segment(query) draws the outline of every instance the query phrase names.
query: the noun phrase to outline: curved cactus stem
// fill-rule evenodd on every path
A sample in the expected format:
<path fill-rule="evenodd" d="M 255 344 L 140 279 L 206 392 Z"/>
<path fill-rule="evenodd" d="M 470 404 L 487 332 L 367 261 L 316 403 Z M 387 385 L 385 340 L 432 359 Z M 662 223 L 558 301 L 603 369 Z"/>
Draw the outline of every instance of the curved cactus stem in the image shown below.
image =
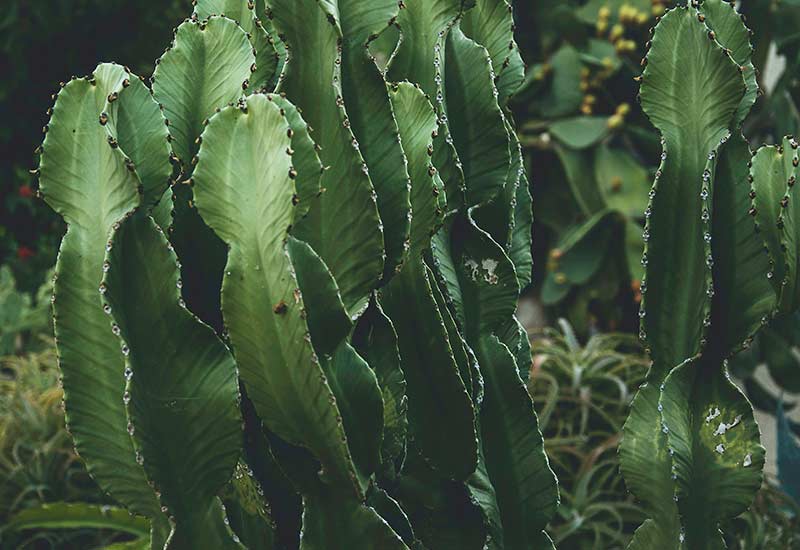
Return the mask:
<path fill-rule="evenodd" d="M 255 61 L 250 44 L 244 31 L 232 21 L 224 17 L 212 17 L 200 22 L 186 21 L 177 28 L 173 44 L 159 61 L 153 76 L 153 93 L 156 100 L 162 105 L 172 133 L 174 150 L 188 172 L 192 160 L 199 148 L 199 138 L 206 120 L 213 115 L 216 109 L 220 109 L 242 97 L 244 85 L 251 75 L 251 67 Z"/>
<path fill-rule="evenodd" d="M 557 481 L 549 466 L 532 401 L 524 384 L 519 376 L 516 363 L 508 348 L 494 336 L 485 336 L 479 344 L 479 357 L 485 383 L 485 396 L 481 411 L 481 431 L 487 471 L 495 491 L 503 529 L 503 539 L 506 548 L 538 548 L 536 541 L 541 540 L 544 528 L 554 515 L 559 504 Z"/>
<path fill-rule="evenodd" d="M 710 304 L 711 269 L 707 261 L 710 251 L 710 239 L 704 237 L 710 232 L 711 220 L 712 181 L 719 144 L 728 138 L 730 124 L 745 90 L 745 85 L 736 65 L 717 43 L 709 39 L 709 30 L 699 19 L 694 8 L 675 8 L 666 14 L 658 25 L 648 57 L 641 92 L 643 109 L 664 138 L 664 150 L 650 205 L 646 212 L 648 237 L 644 261 L 647 267 L 646 290 L 642 302 L 642 323 L 655 365 L 654 375 L 661 376 L 699 351 L 704 330 L 703 321 L 709 314 Z M 676 44 L 681 44 L 681 56 L 674 56 Z"/>
<path fill-rule="evenodd" d="M 336 404 L 341 413 L 349 449 L 363 488 L 369 485 L 371 476 L 377 469 L 380 462 L 380 450 L 383 433 L 383 416 L 384 404 L 376 376 L 365 361 L 347 342 L 342 342 L 332 354 L 321 358 L 321 365 L 336 399 Z"/>
<path fill-rule="evenodd" d="M 731 350 L 722 349 L 760 323 L 770 296 L 757 281 L 744 286 L 719 272 L 735 264 L 734 277 L 764 268 L 751 221 L 744 220 L 746 200 L 743 167 L 735 166 L 739 155 L 745 155 L 748 149 L 739 136 L 728 144 L 732 129 L 749 110 L 746 84 L 737 64 L 723 46 L 734 39 L 725 14 L 715 14 L 714 20 L 723 30 L 718 34 L 703 23 L 706 18 L 693 7 L 678 7 L 659 21 L 647 59 L 641 91 L 642 108 L 662 135 L 662 159 L 650 197 L 644 234 L 646 279 L 642 284 L 641 333 L 654 360 L 645 384 L 635 398 L 620 447 L 621 468 L 631 491 L 642 500 L 656 523 L 643 526 L 631 545 L 632 549 L 657 539 L 657 546 L 669 548 L 682 544 L 687 536 L 692 537 L 690 547 L 716 547 L 721 540 L 715 521 L 708 521 L 701 533 L 697 511 L 687 512 L 687 483 L 707 483 L 706 489 L 690 497 L 719 505 L 724 518 L 732 506 L 725 488 L 711 473 L 720 449 L 708 445 L 697 407 L 708 407 L 711 399 L 724 398 L 724 407 L 739 410 L 749 425 L 742 444 L 758 447 L 758 435 L 748 403 L 724 376 L 721 361 Z M 715 324 L 723 308 L 742 303 L 745 317 Z M 719 256 L 724 265 L 711 271 Z M 733 299 L 740 286 L 747 293 Z"/>
<path fill-rule="evenodd" d="M 136 213 L 116 227 L 106 258 L 109 268 L 103 280 L 105 304 L 113 319 L 109 331 L 119 336 L 118 342 L 125 357 L 125 401 L 128 413 L 127 433 L 133 438 L 137 459 L 153 483 L 162 504 L 161 510 L 169 515 L 173 530 L 166 548 L 240 548 L 223 522 L 222 507 L 216 495 L 231 477 L 241 451 L 241 436 L 236 365 L 229 351 L 212 330 L 186 310 L 180 298 L 181 283 L 176 257 L 163 232 L 151 218 Z"/>
<path fill-rule="evenodd" d="M 795 184 L 789 183 L 793 175 L 797 176 L 798 171 L 793 165 L 793 158 L 796 153 L 791 148 L 791 140 L 787 137 L 780 146 L 762 146 L 753 156 L 750 162 L 750 171 L 752 206 L 751 213 L 754 217 L 769 255 L 772 267 L 768 276 L 776 291 L 780 294 L 788 277 L 786 260 L 782 245 L 784 229 L 779 226 L 779 219 L 782 214 L 782 201 Z"/>
<path fill-rule="evenodd" d="M 386 257 L 383 278 L 388 281 L 406 258 L 411 216 L 410 192 L 411 186 L 403 145 L 383 74 L 376 64 L 368 49 L 370 42 L 396 18 L 400 9 L 397 0 L 373 0 L 367 3 L 360 0 L 336 0 L 343 34 L 342 67 L 342 93 L 353 133 L 358 142 L 377 196 L 377 205 L 383 226 Z"/>
<path fill-rule="evenodd" d="M 533 221 L 533 202 L 527 178 L 523 172 L 518 185 L 514 205 L 514 221 L 510 247 L 508 254 L 515 267 L 520 288 L 524 289 L 532 283 L 532 266 L 533 262 L 532 253 L 532 233 L 531 228 Z"/>
<path fill-rule="evenodd" d="M 420 87 L 407 82 L 392 85 L 389 94 L 393 109 L 397 117 L 399 134 L 407 160 L 411 183 L 410 200 L 413 215 L 410 222 L 409 257 L 417 257 L 429 246 L 432 234 L 442 221 L 445 205 L 444 186 L 430 159 L 433 150 L 432 134 L 436 131 L 438 124 L 433 108 Z"/>
<path fill-rule="evenodd" d="M 122 398 L 124 391 L 124 357 L 110 332 L 98 290 L 103 277 L 105 251 L 112 225 L 138 205 L 141 198 L 136 192 L 141 181 L 126 167 L 126 159 L 120 150 L 110 146 L 107 133 L 98 121 L 109 94 L 118 89 L 128 75 L 121 66 L 101 64 L 89 79 L 77 79 L 70 82 L 59 92 L 43 146 L 40 183 L 46 202 L 64 218 L 69 226 L 59 251 L 53 297 L 55 334 L 65 397 L 66 420 L 77 450 L 86 463 L 89 472 L 102 488 L 133 512 L 155 518 L 157 524 L 165 523 L 153 491 L 147 484 L 143 469 L 136 463 L 132 442 L 125 431 L 127 420 Z"/>
<path fill-rule="evenodd" d="M 512 160 L 506 121 L 497 101 L 490 56 L 486 49 L 469 39 L 457 25 L 448 34 L 446 50 L 445 87 L 447 95 L 445 104 L 447 111 L 459 114 L 450 118 L 449 126 L 458 156 L 463 166 L 466 187 L 467 205 L 472 206 L 487 202 L 499 193 L 506 181 Z M 519 167 L 512 167 L 513 173 L 518 178 Z"/>
<path fill-rule="evenodd" d="M 152 85 L 154 97 L 161 104 L 171 129 L 173 149 L 184 169 L 184 183 L 191 184 L 191 175 L 205 121 L 217 110 L 241 98 L 255 60 L 250 43 L 245 32 L 230 19 L 216 16 L 206 20 L 195 22 L 188 20 L 177 28 L 172 45 L 157 62 Z M 198 216 L 193 206 L 190 185 L 180 185 L 175 189 L 174 228 L 171 238 L 184 266 L 182 270 L 188 304 L 197 315 L 221 332 L 223 323 L 220 316 L 219 289 L 225 258 L 224 246 Z"/>
<path fill-rule="evenodd" d="M 473 404 L 459 373 L 447 335 L 447 330 L 432 293 L 432 283 L 421 258 L 410 258 L 402 270 L 380 293 L 380 300 L 397 331 L 401 362 L 407 383 L 410 429 L 426 459 L 446 477 L 463 480 L 471 474 L 477 464 L 477 452 Z"/>
<path fill-rule="evenodd" d="M 780 294 L 779 306 L 782 313 L 791 313 L 796 311 L 800 305 L 800 253 L 797 248 L 800 244 L 800 202 L 795 185 L 800 173 L 800 155 L 797 139 L 788 137 L 783 140 L 781 147 L 781 157 L 783 158 L 784 176 L 788 174 L 785 194 L 780 203 L 781 210 L 776 224 L 781 231 L 781 243 L 780 248 L 783 254 L 784 271 L 785 275 Z M 772 176 L 781 175 L 780 171 Z"/>
<path fill-rule="evenodd" d="M 406 383 L 401 366 L 396 332 L 391 320 L 386 316 L 377 299 L 373 299 L 368 309 L 357 324 L 352 337 L 352 344 L 360 356 L 364 358 L 375 372 L 382 393 L 384 406 L 383 415 L 384 424 L 381 451 L 381 460 L 383 464 L 383 474 L 391 478 L 395 476 L 405 458 L 408 426 L 407 415 L 408 406 L 406 392 Z"/>
<path fill-rule="evenodd" d="M 407 460 L 404 466 L 403 474 L 389 492 L 400 504 L 414 527 L 414 533 L 426 548 L 432 548 L 475 550 L 483 550 L 486 546 L 488 534 L 487 526 L 474 490 L 470 490 L 465 483 L 444 480 L 438 471 L 434 471 L 411 442 Z"/>
<path fill-rule="evenodd" d="M 714 32 L 717 40 L 724 48 L 728 49 L 733 60 L 739 65 L 746 84 L 746 91 L 735 114 L 735 126 L 739 127 L 749 113 L 757 98 L 759 90 L 756 71 L 752 61 L 753 48 L 750 42 L 750 31 L 743 23 L 742 16 L 737 12 L 734 4 L 720 0 L 704 0 L 700 8 L 706 23 Z"/>
<path fill-rule="evenodd" d="M 348 550 L 356 548 L 366 550 L 408 550 L 407 546 L 382 517 L 372 508 L 355 500 L 343 499 L 339 493 L 324 493 L 304 496 L 303 528 L 300 546 L 300 550 Z"/>
<path fill-rule="evenodd" d="M 404 543 L 413 549 L 419 549 L 421 544 L 417 539 L 408 517 L 396 500 L 391 497 L 388 493 L 376 485 L 372 485 L 367 496 L 367 505 L 373 508 L 392 528 L 402 539 Z"/>
<path fill-rule="evenodd" d="M 368 175 L 368 170 L 353 134 L 341 91 L 341 54 L 338 50 L 342 35 L 336 12 L 326 0 L 269 0 L 273 22 L 287 44 L 289 58 L 279 88 L 302 112 L 303 117 L 314 129 L 313 135 L 320 146 L 319 156 L 326 168 L 320 183 L 324 191 L 305 219 L 292 230 L 295 236 L 311 245 L 329 267 L 339 285 L 343 300 L 352 319 L 361 314 L 368 304 L 370 294 L 377 284 L 383 269 L 383 236 L 373 186 Z"/>
<path fill-rule="evenodd" d="M 251 468 L 244 462 L 240 460 L 236 467 L 232 478 L 226 489 L 221 496 L 227 517 L 232 530 L 249 550 L 274 550 L 276 546 L 276 527 L 271 515 L 269 505 L 265 502 L 264 491 L 255 477 Z"/>
<path fill-rule="evenodd" d="M 330 355 L 350 333 L 353 324 L 347 313 L 341 298 L 337 284 L 324 262 L 308 244 L 289 236 L 287 243 L 287 248 L 292 265 L 296 273 L 297 282 L 307 310 L 306 317 L 314 348 L 319 355 Z"/>
<path fill-rule="evenodd" d="M 513 233 L 515 225 L 515 215 L 517 195 L 524 171 L 522 149 L 513 126 L 509 121 L 504 119 L 508 144 L 510 145 L 511 161 L 507 167 L 506 177 L 502 186 L 494 196 L 474 211 L 473 216 L 477 224 L 491 235 L 493 239 L 508 252 L 512 244 Z"/>
<path fill-rule="evenodd" d="M 743 161 L 750 156 L 749 148 L 743 136 L 737 132 L 721 151 L 716 175 L 712 222 L 712 236 L 714 295 L 712 303 L 710 332 L 708 338 L 710 351 L 722 357 L 727 357 L 749 345 L 757 331 L 769 322 L 777 306 L 777 295 L 767 275 L 772 268 L 770 257 L 764 247 L 763 233 L 757 231 L 755 222 L 749 212 L 751 204 L 747 164 Z"/>
<path fill-rule="evenodd" d="M 168 190 L 173 174 L 173 168 L 170 161 L 172 150 L 170 143 L 171 138 L 162 113 L 151 92 L 139 78 L 129 73 L 120 84 L 119 88 L 110 93 L 100 120 L 105 125 L 110 137 L 114 140 L 125 155 L 131 160 L 143 187 L 142 207 L 150 209 L 162 200 L 168 201 L 171 208 L 171 197 Z"/>
<path fill-rule="evenodd" d="M 194 7 L 193 18 L 203 20 L 215 15 L 223 16 L 235 21 L 248 35 L 254 51 L 255 59 L 255 69 L 252 73 L 249 84 L 253 89 L 271 91 L 277 78 L 279 62 L 279 56 L 268 32 L 264 27 L 260 19 L 261 15 L 256 10 L 256 5 L 250 0 L 197 0 Z"/>
<path fill-rule="evenodd" d="M 451 212 L 464 206 L 464 175 L 451 138 L 444 106 L 445 84 L 445 44 L 448 33 L 463 11 L 462 0 L 432 0 L 408 2 L 398 16 L 398 23 L 403 38 L 399 43 L 388 67 L 387 76 L 390 81 L 398 82 L 406 80 L 418 84 L 434 104 L 439 121 L 439 129 L 435 136 L 433 161 L 446 187 L 447 207 Z"/>
<path fill-rule="evenodd" d="M 524 64 L 514 37 L 514 24 L 511 2 L 506 0 L 477 0 L 474 7 L 467 12 L 462 22 L 462 27 L 467 35 L 478 43 L 484 45 L 490 54 L 501 106 L 505 107 L 510 96 L 514 94 L 524 80 Z"/>
<path fill-rule="evenodd" d="M 284 97 L 279 94 L 268 94 L 268 98 L 284 110 L 287 119 L 292 129 L 291 146 L 293 151 L 292 156 L 293 167 L 297 173 L 295 179 L 296 195 L 295 224 L 307 214 L 313 203 L 321 194 L 320 181 L 324 169 L 316 150 L 317 146 L 311 138 L 309 132 L 309 128 L 296 107 Z"/>
<path fill-rule="evenodd" d="M 223 312 L 237 360 L 250 398 L 266 426 L 288 442 L 309 448 L 323 464 L 324 481 L 337 484 L 358 498 L 364 492 L 357 482 L 338 408 L 313 348 L 303 312 L 304 306 L 284 244 L 293 215 L 292 198 L 295 190 L 290 176 L 291 156 L 286 153 L 290 143 L 288 123 L 277 105 L 262 95 L 249 96 L 241 108 L 229 107 L 212 119 L 205 131 L 195 175 L 195 195 L 199 212 L 205 221 L 230 247 L 222 289 Z"/>
<path fill-rule="evenodd" d="M 720 521 L 735 517 L 746 510 L 761 485 L 766 450 L 759 444 L 760 432 L 749 401 L 730 380 L 726 370 L 716 359 L 703 357 L 697 360 L 691 360 L 676 368 L 666 378 L 659 404 L 663 411 L 664 426 L 669 426 L 667 435 L 675 488 L 674 497 L 680 512 L 682 528 L 681 533 L 688 548 L 725 548 L 718 525 Z"/>

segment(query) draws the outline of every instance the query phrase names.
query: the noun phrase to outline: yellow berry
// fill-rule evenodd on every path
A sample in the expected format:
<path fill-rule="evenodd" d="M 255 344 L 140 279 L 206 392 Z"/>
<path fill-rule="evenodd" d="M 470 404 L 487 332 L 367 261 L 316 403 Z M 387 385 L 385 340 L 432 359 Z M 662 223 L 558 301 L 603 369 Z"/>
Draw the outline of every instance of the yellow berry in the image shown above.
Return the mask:
<path fill-rule="evenodd" d="M 624 35 L 625 29 L 623 25 L 619 24 L 615 24 L 612 28 L 610 34 L 610 38 L 612 42 L 614 42 Z"/>
<path fill-rule="evenodd" d="M 562 285 L 566 283 L 567 282 L 567 278 L 565 274 L 563 273 L 557 273 L 555 276 L 555 280 L 557 284 Z"/>
<path fill-rule="evenodd" d="M 614 130 L 620 128 L 624 123 L 624 119 L 621 115 L 617 114 L 610 116 L 607 123 L 608 128 Z"/>
<path fill-rule="evenodd" d="M 611 13 L 611 12 L 608 6 L 603 6 L 599 9 L 598 14 L 598 18 L 601 19 L 608 19 Z"/>
<path fill-rule="evenodd" d="M 630 112 L 630 105 L 626 103 L 621 103 L 623 104 L 618 105 L 616 109 L 616 114 L 617 114 L 624 117 L 625 116 Z"/>

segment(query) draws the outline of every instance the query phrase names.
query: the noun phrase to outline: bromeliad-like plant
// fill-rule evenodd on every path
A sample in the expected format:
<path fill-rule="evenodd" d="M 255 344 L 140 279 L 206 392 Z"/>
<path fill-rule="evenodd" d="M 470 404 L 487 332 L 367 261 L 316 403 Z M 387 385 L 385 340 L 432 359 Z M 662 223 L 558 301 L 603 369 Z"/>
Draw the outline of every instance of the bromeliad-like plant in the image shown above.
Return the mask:
<path fill-rule="evenodd" d="M 193 16 L 180 25 L 148 84 L 119 65 L 102 64 L 87 78 L 73 79 L 59 90 L 41 153 L 40 186 L 45 199 L 69 224 L 59 255 L 54 294 L 55 327 L 68 424 L 78 450 L 99 485 L 133 513 L 150 519 L 152 548 L 322 548 L 551 548 L 543 529 L 558 505 L 556 481 L 545 456 L 534 410 L 524 383 L 531 363 L 527 335 L 515 317 L 516 299 L 531 277 L 531 200 L 512 119 L 505 103 L 522 81 L 522 61 L 515 45 L 510 5 L 504 0 L 267 0 L 196 0 Z M 382 34 L 399 30 L 402 40 L 389 46 L 389 63 L 380 69 L 370 51 Z"/>
<path fill-rule="evenodd" d="M 642 319 L 640 336 L 647 344 L 652 364 L 647 380 L 635 398 L 620 447 L 621 468 L 630 489 L 642 502 L 651 518 L 638 530 L 629 548 L 724 548 L 718 524 L 746 510 L 760 485 L 765 453 L 749 401 L 729 379 L 726 359 L 750 344 L 754 335 L 775 316 L 789 314 L 797 309 L 797 234 L 795 185 L 798 162 L 798 143 L 786 137 L 781 145 L 761 148 L 750 161 L 750 151 L 740 128 L 758 93 L 748 32 L 732 4 L 716 0 L 670 10 L 657 25 L 642 74 L 641 101 L 643 109 L 662 136 L 663 153 L 646 214 Z"/>

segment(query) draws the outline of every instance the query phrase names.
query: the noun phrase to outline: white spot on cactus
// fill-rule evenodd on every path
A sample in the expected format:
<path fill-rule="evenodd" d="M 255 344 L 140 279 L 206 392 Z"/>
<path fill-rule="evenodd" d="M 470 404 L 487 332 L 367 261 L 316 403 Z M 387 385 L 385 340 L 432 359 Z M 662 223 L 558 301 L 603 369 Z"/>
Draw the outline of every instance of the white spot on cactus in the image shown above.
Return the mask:
<path fill-rule="evenodd" d="M 708 423 L 715 419 L 716 418 L 721 415 L 721 411 L 716 406 L 712 413 L 711 411 L 709 414 L 705 419 L 705 422 Z"/>
<path fill-rule="evenodd" d="M 713 435 L 717 436 L 725 434 L 726 432 L 740 423 L 743 415 L 738 415 L 731 424 L 727 424 L 722 421 L 714 432 Z"/>
<path fill-rule="evenodd" d="M 499 261 L 489 258 L 481 260 L 480 265 L 475 259 L 465 259 L 465 266 L 469 273 L 469 274 L 473 281 L 477 281 L 481 278 L 490 285 L 496 285 L 500 281 L 496 274 L 496 270 L 499 265 Z"/>
<path fill-rule="evenodd" d="M 751 464 L 752 466 L 752 457 L 750 453 L 748 453 L 745 457 L 743 461 L 743 467 L 749 467 Z"/>
<path fill-rule="evenodd" d="M 715 451 L 721 455 L 725 452 L 725 449 L 723 444 L 719 444 L 715 447 Z"/>

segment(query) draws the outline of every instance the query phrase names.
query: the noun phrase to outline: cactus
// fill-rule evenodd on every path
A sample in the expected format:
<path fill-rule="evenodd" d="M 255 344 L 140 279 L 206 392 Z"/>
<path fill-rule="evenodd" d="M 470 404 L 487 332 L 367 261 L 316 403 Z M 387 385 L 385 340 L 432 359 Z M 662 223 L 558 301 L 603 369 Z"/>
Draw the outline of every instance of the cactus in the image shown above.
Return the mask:
<path fill-rule="evenodd" d="M 196 0 L 193 15 L 176 29 L 174 41 L 158 62 L 150 84 L 117 65 L 100 65 L 91 77 L 71 80 L 58 94 L 41 155 L 41 192 L 69 226 L 60 252 L 54 296 L 55 323 L 69 425 L 78 450 L 101 487 L 133 513 L 150 519 L 152 548 L 272 548 L 288 536 L 304 548 L 439 548 L 446 540 L 465 548 L 551 548 L 543 529 L 558 504 L 557 482 L 547 463 L 533 405 L 523 381 L 531 363 L 526 333 L 514 316 L 519 291 L 531 282 L 531 198 L 507 101 L 522 81 L 522 62 L 514 40 L 510 7 L 506 0 L 386 0 L 368 4 L 351 0 Z M 382 69 L 370 54 L 371 45 L 390 26 L 405 36 Z M 302 519 L 289 520 L 294 500 L 272 501 L 254 480 L 289 479 L 281 490 L 302 502 Z M 463 513 L 476 520 L 466 530 L 460 522 Z"/>
<path fill-rule="evenodd" d="M 781 146 L 761 148 L 750 161 L 750 150 L 739 128 L 757 96 L 748 31 L 732 5 L 716 0 L 670 9 L 657 25 L 642 74 L 641 99 L 643 109 L 662 136 L 663 153 L 646 212 L 643 294 L 640 337 L 646 342 L 653 365 L 634 401 L 620 448 L 622 470 L 631 491 L 644 503 L 651 517 L 638 530 L 629 548 L 724 548 L 718 523 L 744 512 L 761 484 L 765 453 L 749 401 L 731 381 L 727 371 L 727 359 L 749 345 L 757 331 L 775 316 L 795 309 L 794 228 L 791 194 L 797 168 L 796 142 L 788 137 Z"/>

